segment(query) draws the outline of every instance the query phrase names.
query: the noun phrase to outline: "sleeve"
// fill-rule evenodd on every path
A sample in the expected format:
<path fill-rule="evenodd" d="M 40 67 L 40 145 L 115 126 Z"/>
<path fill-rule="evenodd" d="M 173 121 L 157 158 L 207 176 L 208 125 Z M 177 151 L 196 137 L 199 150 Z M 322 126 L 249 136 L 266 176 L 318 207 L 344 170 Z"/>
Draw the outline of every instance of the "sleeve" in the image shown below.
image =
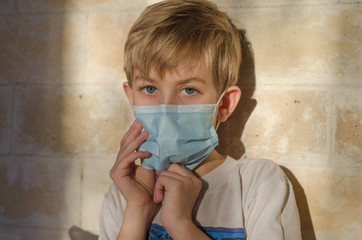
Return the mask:
<path fill-rule="evenodd" d="M 115 240 L 117 237 L 121 227 L 122 223 L 123 215 L 126 202 L 119 192 L 115 185 L 113 183 L 109 189 L 104 198 L 101 210 L 99 222 L 100 224 L 100 235 L 98 240 Z"/>
<path fill-rule="evenodd" d="M 277 164 L 266 160 L 260 166 L 256 171 L 253 171 L 253 176 L 249 182 L 248 200 L 246 202 L 244 210 L 246 236 L 248 240 L 258 240 L 262 239 L 275 240 L 301 240 L 300 222 L 293 189 L 291 184 Z"/>

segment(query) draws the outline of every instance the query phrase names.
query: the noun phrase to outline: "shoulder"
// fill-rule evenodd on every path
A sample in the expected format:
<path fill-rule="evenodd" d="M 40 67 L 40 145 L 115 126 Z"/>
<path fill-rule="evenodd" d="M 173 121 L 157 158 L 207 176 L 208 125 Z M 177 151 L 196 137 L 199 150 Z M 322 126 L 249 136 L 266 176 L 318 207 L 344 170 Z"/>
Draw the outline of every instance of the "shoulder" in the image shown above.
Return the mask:
<path fill-rule="evenodd" d="M 204 177 L 207 181 L 218 182 L 224 182 L 226 178 L 227 180 L 233 182 L 241 180 L 240 181 L 244 187 L 251 185 L 255 186 L 256 185 L 262 185 L 263 183 L 278 182 L 286 183 L 288 181 L 283 171 L 278 164 L 271 160 L 267 159 L 242 159 L 236 160 L 229 156 L 227 157 L 223 164 L 222 164 Z"/>
<path fill-rule="evenodd" d="M 231 161 L 235 161 L 236 167 L 232 169 L 238 172 L 241 181 L 244 189 L 253 189 L 253 191 L 258 192 L 258 189 L 269 187 L 278 187 L 285 188 L 289 186 L 289 181 L 285 175 L 283 171 L 279 165 L 273 161 L 268 159 L 240 159 L 238 160 L 230 159 Z"/>
<path fill-rule="evenodd" d="M 283 171 L 279 165 L 273 161 L 269 159 L 256 158 L 248 159 L 242 159 L 236 160 L 230 157 L 226 157 L 229 163 L 234 165 L 233 169 L 239 171 L 240 174 L 247 177 L 255 177 L 260 178 L 275 179 L 284 180 L 286 179 L 285 175 Z"/>
<path fill-rule="evenodd" d="M 300 229 L 299 216 L 292 185 L 279 165 L 271 160 L 265 159 L 241 159 L 237 161 L 239 177 L 242 184 L 242 189 L 243 209 L 246 220 L 246 231 L 250 239 L 300 239 Z M 262 230 L 258 227 L 263 226 Z"/>
<path fill-rule="evenodd" d="M 240 171 L 241 173 L 257 177 L 268 178 L 270 181 L 270 179 L 274 179 L 285 180 L 286 179 L 283 171 L 279 165 L 273 161 L 269 159 L 241 159 L 236 161 L 240 162 L 239 163 L 240 167 Z"/>

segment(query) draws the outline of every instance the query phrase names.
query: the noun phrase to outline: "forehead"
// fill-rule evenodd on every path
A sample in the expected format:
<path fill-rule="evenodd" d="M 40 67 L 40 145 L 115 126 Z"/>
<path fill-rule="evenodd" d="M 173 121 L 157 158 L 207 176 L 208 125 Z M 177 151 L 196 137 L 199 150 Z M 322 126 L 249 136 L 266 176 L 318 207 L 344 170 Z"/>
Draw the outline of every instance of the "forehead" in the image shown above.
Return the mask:
<path fill-rule="evenodd" d="M 211 70 L 207 68 L 205 64 L 201 62 L 194 64 L 182 64 L 173 68 L 164 69 L 160 70 L 155 67 L 150 67 L 148 73 L 143 73 L 136 69 L 135 68 L 134 75 L 134 80 L 158 80 L 162 81 L 167 80 L 182 80 L 191 79 L 198 80 L 207 84 L 211 83 L 213 82 L 212 78 L 212 74 Z"/>

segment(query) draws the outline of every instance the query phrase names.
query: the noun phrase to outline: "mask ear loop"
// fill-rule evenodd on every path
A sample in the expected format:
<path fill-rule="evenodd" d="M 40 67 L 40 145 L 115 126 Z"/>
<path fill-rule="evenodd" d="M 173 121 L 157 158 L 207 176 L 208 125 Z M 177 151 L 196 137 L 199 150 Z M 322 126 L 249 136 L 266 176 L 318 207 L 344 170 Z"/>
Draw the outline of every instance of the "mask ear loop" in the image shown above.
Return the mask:
<path fill-rule="evenodd" d="M 220 103 L 222 98 L 223 98 L 226 91 L 226 88 L 222 93 L 220 97 L 219 98 L 218 102 L 216 104 L 216 109 L 218 107 L 219 103 Z M 217 120 L 216 123 L 215 130 L 217 131 L 220 124 L 219 120 L 218 122 Z"/>
<path fill-rule="evenodd" d="M 217 121 L 216 122 L 215 130 L 217 131 L 219 127 L 220 123 L 221 122 Z"/>

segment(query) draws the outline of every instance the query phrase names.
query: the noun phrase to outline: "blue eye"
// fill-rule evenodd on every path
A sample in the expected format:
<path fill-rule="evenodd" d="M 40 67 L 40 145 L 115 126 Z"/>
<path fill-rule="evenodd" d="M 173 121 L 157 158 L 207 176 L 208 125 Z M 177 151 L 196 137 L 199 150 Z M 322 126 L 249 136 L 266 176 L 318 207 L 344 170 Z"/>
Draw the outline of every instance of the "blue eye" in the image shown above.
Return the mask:
<path fill-rule="evenodd" d="M 190 95 L 194 94 L 196 90 L 192 88 L 184 88 L 182 91 L 183 94 Z"/>
<path fill-rule="evenodd" d="M 152 94 L 156 92 L 157 90 L 155 87 L 151 86 L 146 86 L 144 89 L 145 92 L 149 94 Z"/>

